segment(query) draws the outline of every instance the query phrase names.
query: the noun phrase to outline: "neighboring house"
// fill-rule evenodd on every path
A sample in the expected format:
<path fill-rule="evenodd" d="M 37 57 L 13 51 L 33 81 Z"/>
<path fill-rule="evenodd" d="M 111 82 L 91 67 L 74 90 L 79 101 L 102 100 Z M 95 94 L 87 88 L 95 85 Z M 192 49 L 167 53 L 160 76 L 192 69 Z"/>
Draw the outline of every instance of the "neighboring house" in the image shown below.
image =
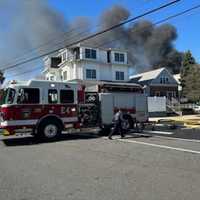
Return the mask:
<path fill-rule="evenodd" d="M 144 86 L 145 91 L 150 97 L 157 96 L 161 97 L 164 96 L 168 98 L 168 99 L 177 98 L 178 98 L 178 83 L 171 73 L 165 68 L 161 68 L 159 69 L 158 69 L 150 71 L 143 73 L 130 76 L 130 82 L 141 84 L 143 86 Z"/>
<path fill-rule="evenodd" d="M 47 57 L 44 59 L 45 67 L 43 73 L 47 80 L 58 81 L 78 80 L 107 81 L 122 81 L 127 82 L 129 79 L 128 70 L 129 72 L 129 67 L 128 63 L 127 52 L 125 51 L 111 49 L 107 49 L 95 48 L 79 44 L 70 48 L 63 49 L 59 52 L 57 56 L 51 57 Z"/>

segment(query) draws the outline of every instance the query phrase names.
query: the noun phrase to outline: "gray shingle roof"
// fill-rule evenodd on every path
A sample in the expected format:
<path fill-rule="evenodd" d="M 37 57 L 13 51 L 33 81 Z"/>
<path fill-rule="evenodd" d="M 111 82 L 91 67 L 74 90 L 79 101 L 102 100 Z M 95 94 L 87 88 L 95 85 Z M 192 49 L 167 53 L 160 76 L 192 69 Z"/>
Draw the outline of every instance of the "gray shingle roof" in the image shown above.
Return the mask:
<path fill-rule="evenodd" d="M 164 70 L 166 70 L 166 68 L 162 68 L 158 69 L 146 72 L 139 74 L 135 74 L 137 75 L 130 76 L 130 80 L 134 79 L 138 79 L 138 82 L 146 81 L 151 80 L 157 78 L 160 73 Z"/>

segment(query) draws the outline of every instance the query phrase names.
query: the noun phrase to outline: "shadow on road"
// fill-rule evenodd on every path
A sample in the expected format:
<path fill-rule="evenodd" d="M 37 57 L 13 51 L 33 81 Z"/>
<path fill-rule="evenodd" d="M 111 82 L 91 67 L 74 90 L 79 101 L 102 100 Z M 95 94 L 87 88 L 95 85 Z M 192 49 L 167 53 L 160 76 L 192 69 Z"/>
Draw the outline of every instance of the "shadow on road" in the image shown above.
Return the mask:
<path fill-rule="evenodd" d="M 24 137 L 17 137 L 3 139 L 1 140 L 5 145 L 6 146 L 21 146 L 38 145 L 44 143 L 51 143 L 73 140 L 86 140 L 98 138 L 98 136 L 93 134 L 66 134 L 64 135 L 60 135 L 62 136 L 58 139 L 54 140 L 47 141 L 49 140 L 39 140 L 34 137 L 30 136 Z"/>
<path fill-rule="evenodd" d="M 21 137 L 13 136 L 15 137 L 9 138 L 5 138 L 1 139 L 5 146 L 9 147 L 20 146 L 25 146 L 38 145 L 44 143 L 49 143 L 66 141 L 77 140 L 89 140 L 98 138 L 102 137 L 96 134 L 92 133 L 75 133 L 71 134 L 63 134 L 59 139 L 51 141 L 39 140 L 31 136 Z M 172 135 L 155 134 L 151 132 L 150 134 L 148 133 L 147 135 L 144 131 L 144 134 L 130 133 L 129 132 L 126 136 L 126 139 L 137 138 L 146 137 L 146 138 L 158 136 L 169 137 L 174 138 L 189 139 L 200 140 L 200 131 L 198 130 L 191 129 L 185 130 L 177 129 L 179 130 L 174 131 Z"/>

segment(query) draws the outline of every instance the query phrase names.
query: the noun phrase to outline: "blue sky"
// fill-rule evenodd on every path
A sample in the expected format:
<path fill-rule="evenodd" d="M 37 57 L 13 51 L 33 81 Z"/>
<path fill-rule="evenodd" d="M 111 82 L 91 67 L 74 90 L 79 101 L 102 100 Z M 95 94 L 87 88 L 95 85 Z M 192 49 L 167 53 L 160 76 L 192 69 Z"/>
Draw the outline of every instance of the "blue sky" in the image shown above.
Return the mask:
<path fill-rule="evenodd" d="M 57 9 L 64 15 L 66 19 L 70 21 L 79 16 L 85 16 L 90 18 L 94 24 L 94 25 L 98 23 L 98 18 L 102 12 L 106 9 L 110 8 L 111 6 L 116 4 L 125 6 L 131 13 L 133 17 L 134 16 L 138 15 L 144 12 L 148 9 L 154 8 L 162 4 L 169 2 L 165 0 L 161 1 L 162 0 L 88 0 L 80 1 L 82 0 L 77 1 L 77 0 L 72 1 L 64 0 L 49 0 L 50 5 Z M 199 45 L 200 25 L 200 9 L 193 11 L 189 14 L 185 15 L 169 21 L 169 23 L 173 24 L 177 29 L 178 33 L 178 37 L 175 43 L 175 45 L 178 50 L 185 51 L 189 49 L 191 50 L 196 59 L 200 62 L 200 49 Z M 166 9 L 146 17 L 145 19 L 149 19 L 155 22 L 168 16 L 189 8 L 196 5 L 200 3 L 200 0 L 182 0 L 177 4 Z"/>

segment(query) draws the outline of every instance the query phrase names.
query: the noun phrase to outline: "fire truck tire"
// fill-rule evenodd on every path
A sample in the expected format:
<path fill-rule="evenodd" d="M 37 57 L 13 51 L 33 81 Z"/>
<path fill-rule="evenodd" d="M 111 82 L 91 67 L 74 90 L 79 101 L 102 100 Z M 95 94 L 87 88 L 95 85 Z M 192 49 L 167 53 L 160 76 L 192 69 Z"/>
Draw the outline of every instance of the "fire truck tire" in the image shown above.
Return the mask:
<path fill-rule="evenodd" d="M 144 127 L 145 127 L 143 123 L 139 122 L 137 122 L 136 125 L 136 132 L 139 133 L 143 133 L 144 129 Z"/>
<path fill-rule="evenodd" d="M 55 120 L 45 120 L 43 121 L 39 124 L 36 136 L 37 137 L 44 139 L 49 139 L 47 140 L 56 139 L 61 135 L 62 130 L 61 123 L 60 125 L 59 121 Z"/>

